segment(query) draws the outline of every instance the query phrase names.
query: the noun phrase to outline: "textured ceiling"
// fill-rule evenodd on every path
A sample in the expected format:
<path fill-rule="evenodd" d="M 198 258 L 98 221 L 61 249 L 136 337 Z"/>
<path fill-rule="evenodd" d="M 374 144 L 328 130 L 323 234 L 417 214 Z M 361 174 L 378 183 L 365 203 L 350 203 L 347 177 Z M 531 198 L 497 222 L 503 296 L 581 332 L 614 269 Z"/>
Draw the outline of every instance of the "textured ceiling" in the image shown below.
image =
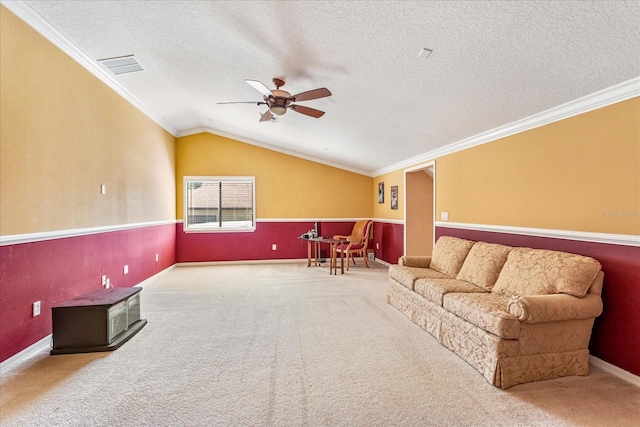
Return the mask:
<path fill-rule="evenodd" d="M 146 70 L 113 78 L 180 136 L 203 128 L 369 174 L 381 169 L 640 76 L 640 2 L 595 1 L 513 2 L 455 1 L 404 2 L 245 1 L 26 1 L 27 5 L 41 15 L 92 60 L 134 54 Z M 259 80 L 272 89 L 272 77 L 284 78 L 286 90 L 293 94 L 326 86 L 334 96 L 303 103 L 326 112 L 319 120 L 290 111 L 275 123 L 258 123 L 266 107 L 252 104 L 217 105 L 218 101 L 261 101 L 261 94 L 245 83 L 245 79 Z M 422 48 L 434 49 L 427 59 L 417 57 Z"/>

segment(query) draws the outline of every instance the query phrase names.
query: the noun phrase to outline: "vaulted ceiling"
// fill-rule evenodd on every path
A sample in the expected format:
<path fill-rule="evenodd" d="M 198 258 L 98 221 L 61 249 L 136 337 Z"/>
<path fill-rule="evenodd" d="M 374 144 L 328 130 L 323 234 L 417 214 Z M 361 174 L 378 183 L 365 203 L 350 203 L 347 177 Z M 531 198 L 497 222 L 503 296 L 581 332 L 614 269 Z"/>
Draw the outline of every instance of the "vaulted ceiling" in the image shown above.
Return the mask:
<path fill-rule="evenodd" d="M 176 137 L 205 130 L 371 175 L 390 167 L 610 87 L 640 77 L 640 1 L 388 1 L 39 1 L 4 2 L 10 9 L 22 12 L 61 41 L 81 63 L 96 64 L 99 59 L 134 54 L 145 70 L 116 76 L 104 71 L 102 76 Z M 244 81 L 248 79 L 259 80 L 272 89 L 274 76 L 287 81 L 283 89 L 294 94 L 323 86 L 329 89 L 333 96 L 300 103 L 327 112 L 318 120 L 290 110 L 275 123 L 258 121 L 267 106 L 252 104 L 217 105 L 229 101 L 262 101 L 262 95 Z M 425 48 L 433 53 L 418 55 Z"/>

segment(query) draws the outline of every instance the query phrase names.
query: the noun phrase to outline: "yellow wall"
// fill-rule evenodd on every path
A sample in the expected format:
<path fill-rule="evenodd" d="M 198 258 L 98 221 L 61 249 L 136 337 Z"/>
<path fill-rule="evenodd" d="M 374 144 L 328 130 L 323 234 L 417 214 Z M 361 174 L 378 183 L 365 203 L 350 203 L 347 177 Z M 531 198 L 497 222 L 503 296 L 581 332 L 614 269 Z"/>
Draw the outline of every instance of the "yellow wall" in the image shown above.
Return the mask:
<path fill-rule="evenodd" d="M 625 101 L 437 159 L 436 219 L 442 211 L 449 211 L 449 221 L 455 222 L 636 235 L 640 233 L 640 97 Z"/>
<path fill-rule="evenodd" d="M 452 222 L 619 234 L 640 235 L 640 97 L 622 102 L 436 159 L 436 221 L 445 210 Z M 404 169 L 373 177 L 373 189 L 377 192 L 377 182 L 385 181 L 385 205 L 374 203 L 375 218 L 392 219 L 403 219 L 402 200 L 405 192 L 401 185 Z M 399 211 L 391 211 L 388 202 L 388 187 L 399 183 L 401 203 Z"/>
<path fill-rule="evenodd" d="M 370 189 L 372 178 L 277 152 L 208 133 L 202 133 L 194 135 L 178 138 L 176 145 L 176 218 L 183 219 L 183 176 L 256 176 L 256 215 L 257 219 L 282 218 L 311 219 L 346 218 L 370 218 L 372 214 Z"/>
<path fill-rule="evenodd" d="M 401 170 L 397 170 L 374 178 L 372 184 L 373 210 L 373 216 L 377 219 L 404 220 L 404 199 L 405 195 L 404 184 L 404 172 Z M 391 210 L 391 199 L 390 190 L 391 186 L 398 186 L 398 210 Z M 380 182 L 384 182 L 384 203 L 380 204 L 378 201 L 378 185 Z"/>
<path fill-rule="evenodd" d="M 174 181 L 174 137 L 165 131 L 5 8 L 0 7 L 0 23 L 0 103 L 0 234 L 7 235 L 174 219 L 175 194 Z M 100 195 L 100 184 L 107 185 L 107 195 Z"/>
<path fill-rule="evenodd" d="M 258 218 L 353 218 L 404 219 L 403 169 L 372 178 L 213 135 L 199 134 L 177 140 L 7 10 L 0 6 L 0 235 L 7 235 L 182 218 L 182 176 L 187 175 L 256 175 Z M 629 100 L 437 159 L 436 219 L 446 210 L 450 221 L 456 222 L 640 235 L 640 98 Z M 390 186 L 399 187 L 399 210 L 390 210 Z M 385 182 L 385 203 L 377 204 L 377 183 Z M 99 195 L 100 184 L 107 184 L 107 195 Z"/>

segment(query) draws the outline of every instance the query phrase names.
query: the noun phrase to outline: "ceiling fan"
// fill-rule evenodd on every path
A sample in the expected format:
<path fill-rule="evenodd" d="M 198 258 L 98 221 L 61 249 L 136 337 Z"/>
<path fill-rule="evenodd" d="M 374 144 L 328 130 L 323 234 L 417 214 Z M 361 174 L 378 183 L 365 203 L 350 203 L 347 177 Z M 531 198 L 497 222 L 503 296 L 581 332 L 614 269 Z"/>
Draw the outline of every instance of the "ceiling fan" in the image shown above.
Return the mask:
<path fill-rule="evenodd" d="M 325 112 L 312 108 L 301 105 L 293 104 L 296 102 L 312 100 L 330 96 L 332 95 L 328 89 L 324 88 L 320 88 L 300 93 L 292 96 L 289 92 L 279 89 L 285 84 L 284 80 L 277 78 L 273 78 L 273 82 L 277 89 L 272 90 L 268 89 L 262 82 L 248 79 L 245 81 L 256 90 L 263 94 L 263 101 L 255 102 L 256 101 L 240 102 L 222 102 L 217 104 L 254 103 L 258 105 L 267 105 L 268 109 L 261 117 L 260 122 L 271 121 L 276 116 L 280 116 L 286 113 L 287 109 L 315 118 L 319 118 L 325 114 Z"/>

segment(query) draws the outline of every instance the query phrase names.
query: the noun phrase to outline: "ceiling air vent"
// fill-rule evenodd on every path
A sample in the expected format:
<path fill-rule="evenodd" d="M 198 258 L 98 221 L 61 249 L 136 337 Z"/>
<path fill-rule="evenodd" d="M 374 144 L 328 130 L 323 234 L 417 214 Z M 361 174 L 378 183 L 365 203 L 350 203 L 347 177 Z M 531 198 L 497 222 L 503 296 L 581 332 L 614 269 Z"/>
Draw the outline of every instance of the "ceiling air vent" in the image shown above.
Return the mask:
<path fill-rule="evenodd" d="M 124 56 L 111 58 L 108 58 L 97 60 L 115 75 L 124 74 L 134 72 L 143 71 L 144 69 L 141 65 L 133 55 Z"/>

